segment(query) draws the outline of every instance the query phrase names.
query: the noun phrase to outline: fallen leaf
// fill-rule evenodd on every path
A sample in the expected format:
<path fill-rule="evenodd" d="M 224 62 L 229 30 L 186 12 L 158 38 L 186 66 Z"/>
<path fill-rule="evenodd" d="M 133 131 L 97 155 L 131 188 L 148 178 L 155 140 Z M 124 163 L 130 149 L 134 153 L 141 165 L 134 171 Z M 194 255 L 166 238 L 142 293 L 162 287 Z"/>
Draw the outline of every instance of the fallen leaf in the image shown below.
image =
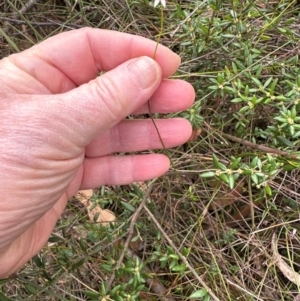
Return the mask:
<path fill-rule="evenodd" d="M 197 140 L 197 139 L 201 133 L 202 131 L 202 129 L 200 128 L 198 129 L 193 129 L 191 136 L 188 141 L 192 142 L 193 141 Z"/>
<path fill-rule="evenodd" d="M 80 201 L 87 209 L 89 217 L 92 222 L 100 223 L 104 226 L 109 225 L 107 224 L 115 222 L 116 218 L 113 212 L 107 209 L 103 209 L 98 206 L 97 206 L 92 209 L 91 209 L 93 204 L 89 201 L 93 195 L 93 190 L 91 189 L 89 190 L 85 190 L 77 191 L 79 192 L 75 195 L 76 199 Z M 98 216 L 96 221 L 94 220 L 96 215 Z"/>
<path fill-rule="evenodd" d="M 76 199 L 80 201 L 80 202 L 84 204 L 88 202 L 91 198 L 93 195 L 93 190 L 91 189 L 89 190 L 82 190 L 78 191 L 76 195 L 75 196 Z"/>

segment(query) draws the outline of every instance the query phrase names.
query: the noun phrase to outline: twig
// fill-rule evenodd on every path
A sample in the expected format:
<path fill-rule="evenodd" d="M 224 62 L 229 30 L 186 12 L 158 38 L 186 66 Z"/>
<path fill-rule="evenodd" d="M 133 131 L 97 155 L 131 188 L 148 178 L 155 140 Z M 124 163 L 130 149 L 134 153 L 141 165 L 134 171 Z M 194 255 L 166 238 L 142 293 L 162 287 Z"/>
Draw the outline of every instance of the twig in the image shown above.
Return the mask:
<path fill-rule="evenodd" d="M 165 232 L 161 226 L 147 206 L 144 206 L 144 209 L 152 220 L 158 229 L 162 234 L 167 241 L 177 254 L 181 260 L 202 286 L 215 301 L 220 301 L 220 300 L 212 291 L 201 278 L 197 273 L 194 268 L 190 265 L 186 257 L 181 254 L 181 253 L 169 237 Z"/>
<path fill-rule="evenodd" d="M 248 147 L 260 150 L 261 151 L 267 153 L 272 153 L 274 154 L 283 156 L 289 159 L 299 160 L 300 159 L 299 155 L 295 154 L 287 153 L 289 152 L 282 151 L 278 149 L 271 148 L 266 146 L 254 143 L 247 140 L 242 139 L 222 132 L 218 132 L 221 136 L 229 140 L 240 143 Z"/>
<path fill-rule="evenodd" d="M 264 301 L 264 300 L 253 294 L 244 288 L 235 283 L 229 279 L 228 279 L 225 277 L 226 282 L 243 292 L 249 295 L 250 296 L 255 298 L 255 301 Z"/>
<path fill-rule="evenodd" d="M 194 9 L 185 19 L 181 22 L 180 23 L 176 28 L 170 35 L 171 38 L 173 38 L 177 31 L 189 20 L 192 16 L 202 5 L 206 4 L 206 1 L 204 1 Z"/>
<path fill-rule="evenodd" d="M 134 227 L 139 215 L 144 207 L 147 200 L 152 190 L 153 184 L 154 183 L 150 184 L 139 206 L 133 215 L 130 224 L 128 232 L 128 236 L 125 242 L 123 250 L 121 254 L 115 267 L 114 271 L 111 276 L 107 283 L 106 288 L 107 292 L 109 290 L 115 278 L 115 271 L 119 269 L 123 261 L 125 255 L 128 250 L 130 242 L 132 238 L 134 231 Z"/>
<path fill-rule="evenodd" d="M 30 0 L 18 11 L 18 15 L 15 15 L 14 18 L 17 19 L 22 15 L 26 13 L 32 9 L 37 3 L 42 1 L 44 0 Z"/>

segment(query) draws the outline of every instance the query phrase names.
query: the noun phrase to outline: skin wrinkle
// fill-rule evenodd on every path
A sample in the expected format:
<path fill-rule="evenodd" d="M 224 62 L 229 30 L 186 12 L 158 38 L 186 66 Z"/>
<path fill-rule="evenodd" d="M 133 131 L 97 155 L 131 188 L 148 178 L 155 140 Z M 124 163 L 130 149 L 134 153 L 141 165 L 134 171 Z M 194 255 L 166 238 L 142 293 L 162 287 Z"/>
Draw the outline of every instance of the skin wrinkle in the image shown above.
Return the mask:
<path fill-rule="evenodd" d="M 107 154 L 116 152 L 115 151 L 115 145 L 116 145 L 115 141 L 117 141 L 117 149 L 120 149 L 120 146 L 123 145 L 124 141 L 123 140 L 123 136 L 121 132 L 120 131 L 120 127 L 116 126 L 114 127 L 112 127 L 109 131 L 109 147 L 106 152 Z M 104 147 L 106 147 L 105 145 Z"/>
<path fill-rule="evenodd" d="M 103 70 L 103 66 L 100 58 L 96 59 L 95 58 L 95 54 L 99 52 L 97 51 L 93 51 L 93 49 L 90 37 L 88 30 L 85 34 L 85 36 L 87 40 L 89 47 L 90 51 L 91 49 L 91 54 L 93 57 L 96 69 L 98 70 L 98 72 L 102 70 Z"/>
<path fill-rule="evenodd" d="M 30 199 L 30 204 L 35 204 L 34 209 L 39 208 L 39 204 L 42 203 L 39 198 L 47 198 L 47 192 L 53 198 L 57 199 L 62 195 L 64 190 L 67 188 L 65 183 L 68 179 L 73 177 L 76 171 L 69 171 L 64 174 L 58 175 L 54 178 L 55 177 L 45 177 L 41 179 L 33 177 L 31 179 L 27 179 L 19 185 L 18 190 L 14 194 L 7 198 L 8 202 L 1 202 L 0 205 L 1 209 L 6 207 L 11 208 L 18 206 L 24 202 L 22 200 L 19 204 L 17 201 L 19 199 L 24 200 L 28 198 Z M 6 191 L 11 195 L 11 187 L 8 186 L 3 192 L 4 196 Z"/>
<path fill-rule="evenodd" d="M 106 120 L 105 124 L 112 120 L 114 124 L 118 116 L 122 116 L 124 110 L 123 106 L 111 100 L 113 95 L 117 95 L 122 99 L 124 98 L 123 94 L 120 90 L 113 79 L 105 74 L 101 77 L 101 81 L 93 82 L 93 91 L 95 91 L 93 97 L 96 99 L 101 99 L 101 103 L 99 100 L 99 107 L 101 108 L 99 111 L 99 116 L 103 116 Z M 100 113 L 105 111 L 105 115 Z"/>
<path fill-rule="evenodd" d="M 39 179 L 41 182 L 41 176 L 47 178 L 47 183 L 52 185 L 50 180 L 48 178 L 50 178 L 56 175 L 59 176 L 64 175 L 69 172 L 72 174 L 74 173 L 74 166 L 78 165 L 83 161 L 84 157 L 84 153 L 81 153 L 79 156 L 72 159 L 64 160 L 58 160 L 58 159 L 54 161 L 49 159 L 44 158 L 37 160 L 36 158 L 34 161 L 34 165 L 30 166 L 23 161 L 18 162 L 14 157 L 8 157 L 3 154 L 0 155 L 1 162 L 6 162 L 10 163 L 2 166 L 2 171 L 4 171 L 6 175 L 13 174 L 13 175 L 17 174 L 24 180 L 19 184 L 25 188 L 29 188 L 27 181 L 32 183 L 32 179 Z M 2 179 L 1 182 L 12 179 L 6 176 L 5 179 Z M 37 188 L 37 184 L 40 182 L 33 182 L 33 187 Z M 30 168 L 34 168 L 35 172 L 33 174 Z M 64 167 L 64 171 L 58 172 L 63 169 L 61 168 Z M 58 184 L 62 179 L 58 180 Z M 29 163 L 33 161 L 30 160 Z"/>
<path fill-rule="evenodd" d="M 51 151 L 45 148 L 42 154 L 40 151 L 40 147 L 43 147 L 44 143 L 52 145 L 57 145 L 60 151 L 57 155 L 57 159 L 60 160 L 67 158 L 71 147 L 74 151 L 74 147 L 78 148 L 78 154 L 82 153 L 81 147 L 76 146 L 71 140 L 70 142 L 70 137 L 74 136 L 74 129 L 69 126 L 71 119 L 64 120 L 59 117 L 55 118 L 55 122 L 56 126 L 59 130 L 55 132 L 51 130 L 51 124 L 53 123 L 53 119 L 47 118 L 47 108 L 42 107 L 42 111 L 30 112 L 24 112 L 26 108 L 24 110 L 20 108 L 18 109 L 26 116 L 22 116 L 23 121 L 21 120 L 22 123 L 26 124 L 26 127 L 21 129 L 21 132 L 16 135 L 16 133 L 9 135 L 16 140 L 16 137 L 19 137 L 19 142 L 28 148 L 28 146 L 31 146 L 31 150 L 29 154 L 29 158 L 37 155 L 41 158 L 43 158 L 39 155 L 43 154 L 43 157 L 51 157 Z M 30 128 L 27 121 L 29 116 L 34 116 L 36 120 L 36 123 L 32 117 L 31 120 L 31 124 L 34 123 Z M 40 134 L 40 128 L 43 128 L 45 135 L 41 139 Z M 27 133 L 30 132 L 31 136 L 26 139 Z M 19 113 L 13 113 L 20 119 Z M 33 137 L 32 133 L 36 133 L 37 137 Z M 14 128 L 16 124 L 11 124 L 12 128 Z M 65 110 L 64 105 L 62 109 L 63 113 Z M 41 114 L 46 116 L 41 118 Z M 44 137 L 48 137 L 46 142 Z M 26 141 L 23 141 L 25 137 Z M 59 109 L 58 112 L 59 115 Z"/>
<path fill-rule="evenodd" d="M 11 149 L 10 152 L 11 157 L 14 157 L 15 161 L 22 165 L 28 165 L 37 169 L 41 169 L 39 166 L 39 162 L 43 162 L 43 159 L 51 156 L 51 151 L 42 147 L 45 142 L 43 139 L 40 139 L 40 135 L 38 135 L 38 129 L 34 126 L 30 127 L 28 126 L 17 132 L 10 133 L 11 139 L 11 145 L 19 144 L 20 145 L 19 149 Z M 51 131 L 48 135 L 48 137 L 52 137 L 53 142 L 47 141 L 46 143 L 51 145 L 56 144 L 60 145 L 60 151 L 57 155 L 57 160 L 62 161 L 66 159 L 66 155 L 68 151 L 73 144 L 66 145 L 62 147 L 67 140 L 64 136 L 53 135 Z M 30 131 L 32 133 L 30 137 L 27 137 L 27 133 Z M 47 136 L 47 128 L 45 127 L 44 131 Z M 43 152 L 41 152 L 41 148 L 44 148 Z M 45 169 L 45 164 L 41 167 Z M 61 155 L 61 150 L 63 152 Z"/>
<path fill-rule="evenodd" d="M 0 228 L 0 232 L 2 237 L 0 237 L 0 249 L 4 247 L 9 243 L 17 238 L 24 230 L 29 228 L 32 222 L 39 219 L 44 215 L 42 212 L 46 212 L 51 209 L 52 206 L 57 202 L 61 195 L 57 193 L 57 196 L 54 195 L 55 200 L 51 202 L 47 202 L 47 195 L 43 198 L 39 198 L 37 202 L 33 202 L 35 203 L 34 211 L 26 206 L 24 210 L 20 211 L 22 203 L 18 203 L 18 209 L 11 208 L 10 210 L 13 214 L 15 218 L 11 222 L 0 215 L 1 219 Z M 5 230 L 5 225 L 11 225 L 6 232 Z M 3 240 L 3 237 L 9 237 L 5 240 Z M 38 210 L 42 209 L 41 211 Z"/>
<path fill-rule="evenodd" d="M 31 48 L 29 53 L 33 58 L 33 60 L 38 59 L 45 64 L 51 66 L 47 68 L 53 68 L 54 71 L 60 74 L 59 79 L 57 82 L 61 85 L 60 86 L 55 93 L 49 90 L 50 94 L 57 94 L 67 92 L 73 89 L 78 86 L 75 82 L 64 73 L 58 66 L 53 63 L 53 61 L 47 51 L 44 51 L 43 46 L 44 45 L 38 44 Z M 42 75 L 45 75 L 45 70 L 42 70 Z M 35 79 L 39 80 L 41 76 L 39 76 Z M 41 66 L 38 68 L 41 69 Z M 45 79 L 47 80 L 47 76 Z M 45 85 L 43 86 L 47 88 Z"/>
<path fill-rule="evenodd" d="M 25 83 L 24 82 L 24 86 L 27 87 L 27 91 L 31 85 L 33 87 L 33 91 L 29 91 L 26 93 L 24 93 L 24 91 L 22 88 L 22 94 L 29 94 L 33 94 L 42 89 L 44 95 L 45 94 L 50 94 L 51 92 L 48 87 L 47 88 L 44 84 L 37 80 L 36 71 L 36 59 L 38 59 L 34 57 L 31 61 L 30 67 L 28 70 L 28 64 L 29 63 L 25 62 L 31 58 L 29 55 L 26 59 L 22 58 L 21 60 L 17 54 L 13 54 L 12 56 L 8 57 L 8 58 L 11 62 L 13 66 L 14 66 L 19 70 L 12 70 L 13 75 L 14 74 L 19 74 L 17 73 L 21 72 L 24 74 L 22 78 L 26 78 L 29 83 L 31 82 L 31 84 Z"/>
<path fill-rule="evenodd" d="M 7 89 L 7 91 L 3 91 L 1 87 L 2 92 L 9 93 L 17 93 L 22 92 L 22 94 L 32 94 L 36 91 L 36 86 L 33 87 L 35 88 L 29 88 L 33 85 L 25 85 L 27 84 L 23 82 L 23 79 L 27 77 L 27 73 L 23 70 L 19 68 L 13 62 L 13 66 L 12 64 L 8 64 L 7 63 L 8 67 L 3 67 L 9 70 L 3 75 L 6 85 L 2 85 Z M 43 87 L 40 83 L 36 83 L 35 78 L 34 80 L 31 76 L 28 81 L 30 83 L 34 82 L 33 83 L 39 87 Z M 16 87 L 14 84 L 15 81 L 18 81 L 19 83 Z M 17 79 L 15 74 L 17 74 L 18 78 Z M 9 87 L 9 89 L 6 88 Z"/>
<path fill-rule="evenodd" d="M 72 78 L 65 72 L 61 69 L 60 63 L 58 62 L 49 55 L 47 56 L 47 60 L 45 60 L 46 54 L 48 53 L 47 50 L 44 50 L 44 46 L 42 44 L 38 44 L 34 49 L 37 53 L 37 56 L 51 65 L 57 70 L 61 72 L 64 76 L 64 77 L 68 79 L 74 83 L 74 86 L 79 86 L 85 83 L 87 83 L 81 80 L 83 74 L 82 70 L 78 73 L 76 73 L 72 68 Z M 87 64 L 92 61 L 94 66 L 95 67 L 93 71 L 91 72 L 89 68 L 86 68 L 86 71 L 90 74 L 92 73 L 91 79 L 96 77 L 99 71 L 95 63 L 93 54 L 91 48 L 92 47 L 86 47 L 83 49 L 84 53 L 84 58 Z M 70 61 L 66 61 L 69 57 L 64 56 L 64 64 L 70 66 L 70 62 L 73 63 L 74 61 L 72 60 L 69 62 Z M 89 56 L 87 52 L 86 53 L 87 49 L 91 51 Z M 83 36 L 84 39 L 87 35 L 87 31 Z M 60 49 L 57 49 L 56 53 L 60 53 Z M 86 42 L 82 41 L 81 45 L 84 45 L 85 43 Z M 78 74 L 79 78 L 76 78 L 76 74 Z M 89 45 L 89 39 L 87 39 L 88 43 Z M 40 48 L 41 50 L 42 51 L 38 52 Z M 55 50 L 53 50 L 53 53 L 55 53 Z M 92 58 L 92 60 L 87 59 Z"/>
<path fill-rule="evenodd" d="M 27 222 L 21 222 L 25 220 L 26 216 L 26 214 L 24 214 L 18 218 L 18 216 L 16 216 L 16 220 L 17 218 L 21 221 L 18 223 L 14 223 L 7 221 L 6 220 L 6 224 L 10 226 L 7 230 L 8 231 L 5 231 L 5 227 L 0 227 L 1 231 L 0 244 L 0 250 L 8 245 L 17 238 L 19 237 L 20 233 L 21 233 L 29 229 L 31 224 L 31 221 L 35 220 L 36 218 L 38 219 L 43 215 L 38 215 L 34 218 L 31 219 L 30 216 Z M 6 239 L 2 239 L 6 237 L 8 237 Z M 17 213 L 13 211 L 14 214 Z"/>

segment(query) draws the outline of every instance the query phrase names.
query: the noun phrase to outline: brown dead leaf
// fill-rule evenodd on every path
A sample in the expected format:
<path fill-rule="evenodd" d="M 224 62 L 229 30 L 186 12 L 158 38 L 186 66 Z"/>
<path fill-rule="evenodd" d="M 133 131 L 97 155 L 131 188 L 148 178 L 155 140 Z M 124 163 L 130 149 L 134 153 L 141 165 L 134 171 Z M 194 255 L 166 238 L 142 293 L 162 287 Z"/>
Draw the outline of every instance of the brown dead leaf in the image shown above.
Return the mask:
<path fill-rule="evenodd" d="M 85 203 L 86 203 L 90 200 L 93 195 L 93 190 L 91 189 L 89 190 L 82 190 L 78 191 L 76 195 L 75 194 L 75 198 L 85 205 L 86 207 Z"/>
<path fill-rule="evenodd" d="M 110 223 L 115 222 L 116 218 L 113 212 L 109 210 L 105 209 L 103 209 L 98 206 L 92 209 L 91 208 L 93 204 L 89 202 L 89 201 L 93 195 L 93 190 L 91 189 L 89 190 L 84 190 L 78 191 L 78 192 L 75 197 L 87 208 L 88 213 L 89 217 L 92 222 L 101 223 L 105 226 L 109 224 Z M 98 216 L 96 221 L 94 221 L 94 219 L 97 214 Z"/>
<path fill-rule="evenodd" d="M 210 209 L 213 209 L 213 205 L 217 208 L 223 208 L 233 203 L 241 198 L 244 187 L 244 182 L 240 181 L 234 189 L 230 190 L 226 185 L 227 184 L 222 183 L 220 187 L 220 192 L 214 200 L 214 202 L 210 205 Z M 209 184 L 211 187 L 215 187 L 216 183 L 213 182 Z M 222 194 L 222 195 L 219 194 L 223 193 Z"/>
<path fill-rule="evenodd" d="M 188 141 L 192 142 L 193 141 L 197 140 L 197 139 L 201 133 L 202 131 L 202 129 L 200 128 L 198 129 L 193 129 L 191 136 Z"/>

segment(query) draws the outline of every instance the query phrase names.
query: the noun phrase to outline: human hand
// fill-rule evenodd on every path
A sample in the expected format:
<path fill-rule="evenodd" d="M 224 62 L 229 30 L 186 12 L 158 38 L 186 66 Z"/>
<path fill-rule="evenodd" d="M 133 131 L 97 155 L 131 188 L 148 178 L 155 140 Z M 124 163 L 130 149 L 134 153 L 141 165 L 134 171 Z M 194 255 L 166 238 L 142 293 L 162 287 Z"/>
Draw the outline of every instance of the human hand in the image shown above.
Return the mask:
<path fill-rule="evenodd" d="M 57 35 L 19 54 L 13 55 L 0 61 L 0 98 L 1 102 L 0 119 L 0 163 L 2 175 L 0 181 L 1 196 L 0 205 L 0 278 L 8 276 L 19 269 L 46 244 L 56 222 L 63 211 L 68 200 L 80 189 L 87 189 L 107 185 L 116 185 L 127 184 L 134 181 L 142 181 L 160 176 L 169 169 L 169 159 L 163 155 L 156 154 L 129 156 L 113 156 L 112 153 L 138 151 L 162 147 L 151 120 L 123 120 L 127 115 L 148 113 L 147 101 L 150 97 L 153 112 L 167 113 L 186 109 L 192 104 L 194 97 L 193 88 L 185 81 L 165 79 L 174 73 L 180 64 L 179 57 L 163 46 L 159 46 L 155 63 L 151 58 L 155 48 L 155 42 L 136 36 L 96 29 L 81 29 Z M 156 120 L 159 130 L 166 147 L 171 147 L 184 143 L 191 136 L 191 126 L 186 120 L 185 119 Z M 96 77 L 100 71 L 106 71 L 104 75 Z"/>

